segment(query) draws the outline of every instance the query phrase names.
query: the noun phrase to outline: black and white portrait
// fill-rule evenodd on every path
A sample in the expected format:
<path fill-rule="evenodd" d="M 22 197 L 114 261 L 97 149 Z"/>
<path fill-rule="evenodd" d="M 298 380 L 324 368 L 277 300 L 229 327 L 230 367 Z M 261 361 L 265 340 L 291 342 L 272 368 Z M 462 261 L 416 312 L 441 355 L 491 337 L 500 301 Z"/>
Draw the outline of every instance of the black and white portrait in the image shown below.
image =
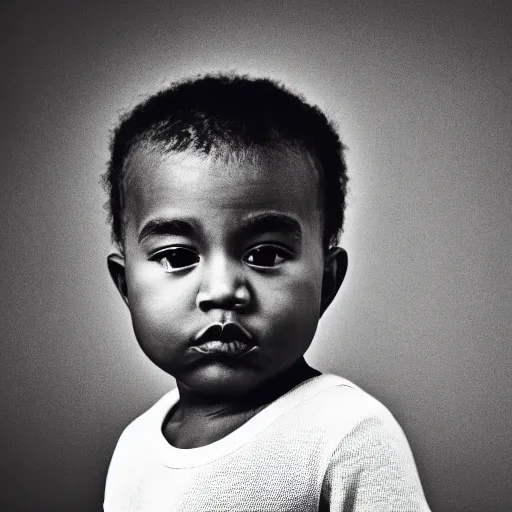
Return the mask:
<path fill-rule="evenodd" d="M 1 7 L 3 57 L 0 292 L 3 495 L 1 509 L 16 512 L 52 511 L 191 510 L 190 502 L 204 510 L 294 510 L 479 512 L 511 510 L 512 441 L 512 3 L 505 1 L 195 1 L 19 2 L 8 0 Z"/>

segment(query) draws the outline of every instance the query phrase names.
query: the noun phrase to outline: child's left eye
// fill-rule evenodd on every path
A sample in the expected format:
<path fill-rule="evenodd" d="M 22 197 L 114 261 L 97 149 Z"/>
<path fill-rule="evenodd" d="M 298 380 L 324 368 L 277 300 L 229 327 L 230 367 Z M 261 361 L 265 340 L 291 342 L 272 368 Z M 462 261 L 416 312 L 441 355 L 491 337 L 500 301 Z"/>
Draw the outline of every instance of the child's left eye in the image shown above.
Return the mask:
<path fill-rule="evenodd" d="M 290 254 L 281 248 L 271 245 L 261 245 L 250 250 L 244 257 L 245 263 L 252 267 L 265 268 L 270 268 L 277 267 L 290 258 Z"/>

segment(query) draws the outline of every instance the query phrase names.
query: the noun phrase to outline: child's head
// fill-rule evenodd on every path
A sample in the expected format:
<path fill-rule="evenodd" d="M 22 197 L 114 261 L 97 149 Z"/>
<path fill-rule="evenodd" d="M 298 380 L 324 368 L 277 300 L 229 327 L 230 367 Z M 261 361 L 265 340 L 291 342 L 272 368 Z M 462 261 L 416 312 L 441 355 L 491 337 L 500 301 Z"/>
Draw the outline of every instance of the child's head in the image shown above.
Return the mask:
<path fill-rule="evenodd" d="M 335 247 L 342 226 L 347 177 L 342 145 L 334 129 L 319 110 L 272 81 L 235 76 L 208 76 L 176 84 L 148 99 L 123 118 L 112 139 L 111 160 L 105 180 L 109 188 L 113 238 L 120 250 L 108 257 L 111 274 L 129 308 L 138 342 L 152 361 L 177 379 L 179 384 L 202 394 L 243 395 L 300 360 L 312 341 L 320 316 L 333 298 L 343 278 L 346 266 L 346 254 Z"/>

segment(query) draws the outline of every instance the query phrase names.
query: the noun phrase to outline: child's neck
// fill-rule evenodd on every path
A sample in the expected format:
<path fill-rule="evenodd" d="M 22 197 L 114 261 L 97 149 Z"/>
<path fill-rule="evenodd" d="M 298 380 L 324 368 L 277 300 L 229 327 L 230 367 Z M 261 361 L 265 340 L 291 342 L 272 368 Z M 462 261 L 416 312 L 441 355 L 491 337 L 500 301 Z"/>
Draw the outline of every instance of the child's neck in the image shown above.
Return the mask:
<path fill-rule="evenodd" d="M 170 443 L 179 448 L 191 448 L 206 445 L 223 437 L 235 430 L 275 400 L 305 380 L 320 375 L 320 372 L 312 368 L 302 358 L 291 367 L 262 385 L 247 395 L 230 399 L 215 400 L 211 397 L 206 398 L 178 385 L 180 393 L 180 400 L 166 420 L 163 430 L 165 436 Z"/>
<path fill-rule="evenodd" d="M 310 367 L 302 357 L 294 365 L 255 389 L 248 394 L 230 399 L 222 398 L 217 400 L 213 397 L 205 397 L 183 387 L 178 383 L 180 398 L 178 405 L 184 416 L 191 415 L 202 415 L 215 416 L 241 412 L 248 412 L 252 409 L 267 405 L 305 380 L 320 375 L 320 372 Z"/>

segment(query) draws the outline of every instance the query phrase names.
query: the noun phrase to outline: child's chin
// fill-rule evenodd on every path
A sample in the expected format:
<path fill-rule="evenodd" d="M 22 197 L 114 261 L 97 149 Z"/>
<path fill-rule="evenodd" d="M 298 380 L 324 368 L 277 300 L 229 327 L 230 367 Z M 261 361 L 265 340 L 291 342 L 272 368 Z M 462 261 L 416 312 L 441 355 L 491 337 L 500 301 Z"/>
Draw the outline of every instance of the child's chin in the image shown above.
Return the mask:
<path fill-rule="evenodd" d="M 192 374 L 188 375 L 185 383 L 187 387 L 201 394 L 208 395 L 214 397 L 225 398 L 241 396 L 249 392 L 262 382 L 266 378 L 253 369 L 245 367 L 237 367 L 221 360 L 215 360 L 195 368 Z"/>

